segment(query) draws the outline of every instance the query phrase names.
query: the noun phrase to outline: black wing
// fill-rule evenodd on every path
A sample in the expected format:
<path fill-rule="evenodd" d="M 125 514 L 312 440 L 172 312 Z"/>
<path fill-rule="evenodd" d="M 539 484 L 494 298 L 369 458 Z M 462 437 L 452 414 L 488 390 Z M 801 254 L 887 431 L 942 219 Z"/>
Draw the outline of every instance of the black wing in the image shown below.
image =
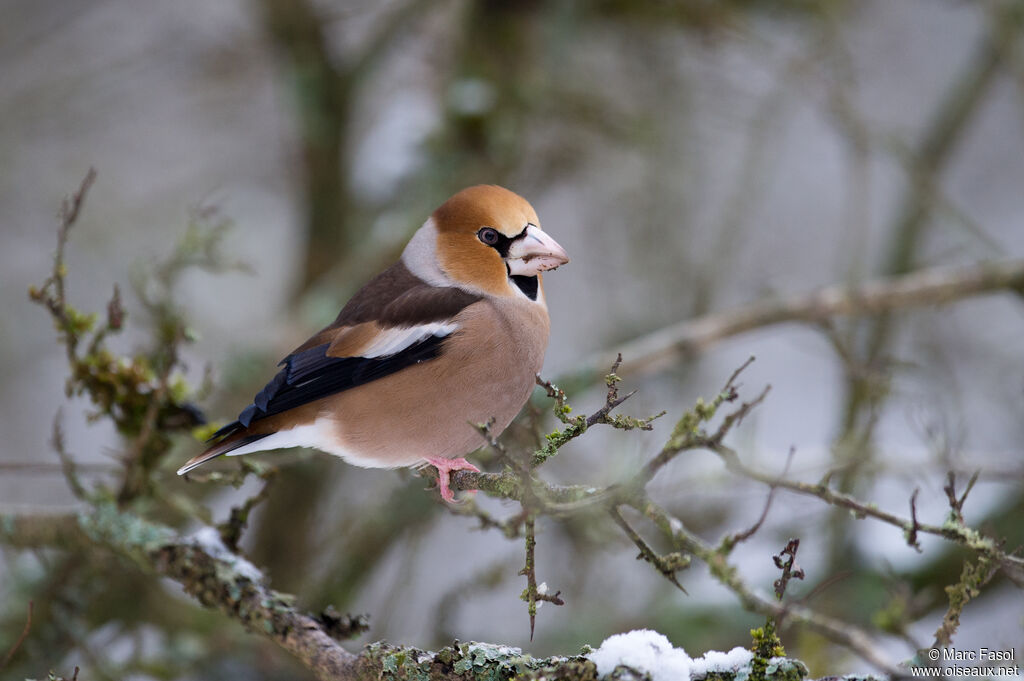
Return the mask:
<path fill-rule="evenodd" d="M 217 431 L 209 440 L 218 440 L 249 427 L 251 423 L 325 397 L 377 380 L 409 366 L 436 358 L 441 353 L 441 347 L 447 336 L 432 335 L 392 355 L 376 358 L 327 356 L 329 343 L 296 352 L 282 360 L 283 369 L 256 395 L 253 403 L 243 410 L 236 421 Z"/>
<path fill-rule="evenodd" d="M 411 273 L 400 261 L 374 278 L 347 303 L 334 322 L 315 335 L 281 362 L 282 369 L 241 413 L 238 419 L 212 435 L 211 440 L 220 440 L 248 428 L 251 423 L 322 398 L 381 378 L 414 364 L 433 359 L 439 355 L 446 335 L 428 335 L 387 356 L 371 357 L 335 357 L 326 355 L 339 330 L 374 321 L 384 329 L 409 329 L 453 319 L 460 311 L 480 300 L 480 296 L 452 287 L 431 286 Z"/>

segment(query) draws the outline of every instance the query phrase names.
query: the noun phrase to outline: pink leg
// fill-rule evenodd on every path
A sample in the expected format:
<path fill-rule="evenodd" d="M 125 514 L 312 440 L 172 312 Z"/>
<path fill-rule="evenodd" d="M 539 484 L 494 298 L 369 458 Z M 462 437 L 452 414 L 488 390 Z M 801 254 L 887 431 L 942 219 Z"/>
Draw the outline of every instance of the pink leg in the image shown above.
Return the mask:
<path fill-rule="evenodd" d="M 449 503 L 454 503 L 454 495 L 449 486 L 450 480 L 450 472 L 460 470 L 469 470 L 475 472 L 480 472 L 478 468 L 468 462 L 463 458 L 450 459 L 441 457 L 427 457 L 426 461 L 437 469 L 439 474 L 439 490 L 442 498 Z"/>

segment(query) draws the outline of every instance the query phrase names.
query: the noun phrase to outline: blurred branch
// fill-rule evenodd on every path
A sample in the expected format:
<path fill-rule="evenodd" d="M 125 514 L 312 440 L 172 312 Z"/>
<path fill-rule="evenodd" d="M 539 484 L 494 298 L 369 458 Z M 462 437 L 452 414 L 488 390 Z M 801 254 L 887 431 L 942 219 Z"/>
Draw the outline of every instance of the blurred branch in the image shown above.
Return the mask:
<path fill-rule="evenodd" d="M 257 493 L 247 499 L 239 506 L 235 506 L 231 508 L 228 519 L 217 527 L 222 541 L 232 552 L 237 552 L 242 533 L 247 526 L 250 514 L 254 508 L 268 498 L 274 482 L 280 470 L 276 467 L 264 468 L 244 461 L 242 465 L 257 475 L 262 480 L 263 485 Z"/>
<path fill-rule="evenodd" d="M 62 412 L 58 409 L 52 428 L 51 445 L 58 456 L 60 460 L 61 471 L 69 488 L 77 499 L 82 500 L 87 499 L 88 495 L 80 480 L 76 464 L 73 458 L 66 450 L 64 434 L 61 424 Z"/>
<path fill-rule="evenodd" d="M 787 322 L 819 322 L 835 316 L 869 316 L 904 308 L 945 304 L 981 294 L 1007 290 L 1024 293 L 1024 260 L 1011 260 L 960 267 L 938 267 L 921 270 L 898 277 L 880 279 L 855 286 L 831 286 L 813 293 L 760 302 L 678 323 L 625 343 L 620 352 L 625 358 L 620 373 L 652 373 L 682 359 L 698 355 L 721 340 L 756 329 Z M 593 380 L 602 368 L 612 363 L 617 353 L 606 352 L 592 356 L 581 363 L 575 373 Z"/>
<path fill-rule="evenodd" d="M 258 0 L 267 30 L 276 48 L 287 60 L 288 74 L 297 112 L 303 168 L 303 205 L 306 211 L 305 221 L 306 239 L 304 260 L 300 269 L 303 278 L 299 290 L 304 290 L 326 272 L 340 255 L 349 237 L 347 213 L 350 207 L 344 165 L 346 155 L 343 146 L 352 108 L 349 84 L 334 63 L 321 20 L 311 4 L 305 0 Z"/>
<path fill-rule="evenodd" d="M 145 290 L 146 279 L 139 286 L 140 297 L 152 316 L 153 343 L 148 352 L 129 356 L 117 356 L 108 349 L 106 342 L 110 334 L 123 331 L 126 314 L 122 306 L 119 287 L 114 286 L 112 296 L 106 307 L 106 320 L 100 324 L 98 314 L 81 312 L 69 301 L 66 289 L 67 266 L 64 254 L 70 233 L 83 208 L 86 196 L 96 177 L 96 172 L 91 168 L 75 193 L 64 201 L 61 208 L 56 252 L 51 272 L 41 286 L 28 288 L 29 299 L 48 310 L 57 330 L 59 343 L 65 350 L 70 371 L 65 386 L 66 396 L 87 395 L 97 410 L 89 419 L 109 418 L 121 435 L 133 441 L 122 461 L 121 487 L 117 499 L 126 504 L 151 487 L 151 475 L 170 446 L 170 432 L 188 430 L 204 420 L 202 415 L 188 400 L 190 390 L 180 373 L 178 346 L 191 338 L 182 317 L 172 300 L 174 281 L 183 269 L 192 266 L 215 267 L 221 263 L 217 249 L 218 239 L 224 228 L 224 223 L 207 233 L 194 223 L 183 241 L 169 260 L 157 269 L 160 288 L 156 297 L 150 297 Z M 81 499 L 86 491 L 77 480 L 74 464 L 66 453 L 59 425 L 55 424 L 53 443 L 72 491 Z"/>
<path fill-rule="evenodd" d="M 762 596 L 750 588 L 739 576 L 737 568 L 729 563 L 723 554 L 686 529 L 683 523 L 651 500 L 644 494 L 640 494 L 628 503 L 652 521 L 657 528 L 680 548 L 687 551 L 706 563 L 712 575 L 724 586 L 734 593 L 748 611 L 775 618 L 781 624 L 785 622 L 803 624 L 833 641 L 848 648 L 890 674 L 899 675 L 900 671 L 896 663 L 880 650 L 880 646 L 865 632 L 848 622 L 834 619 L 799 605 L 780 603 Z"/>
<path fill-rule="evenodd" d="M 951 85 L 933 115 L 918 146 L 912 155 L 915 161 L 910 190 L 904 197 L 892 235 L 893 240 L 883 268 L 884 274 L 895 275 L 907 272 L 913 263 L 913 256 L 928 218 L 932 185 L 947 165 L 957 144 L 966 132 L 973 117 L 980 109 L 1006 55 L 1018 37 L 1023 16 L 1017 2 L 1006 2 L 998 4 L 990 18 L 990 31 L 976 48 L 971 60 L 960 75 Z M 885 334 L 885 323 L 881 321 L 873 339 L 873 353 L 878 351 L 877 345 Z"/>
<path fill-rule="evenodd" d="M 267 638 L 294 655 L 322 681 L 360 681 L 413 678 L 435 681 L 462 681 L 467 678 L 558 678 L 567 681 L 588 681 L 597 677 L 593 663 L 580 656 L 535 659 L 515 648 L 479 643 L 458 643 L 435 652 L 378 643 L 368 645 L 357 655 L 345 650 L 332 635 L 336 630 L 353 635 L 366 627 L 362 620 L 349 618 L 356 628 L 333 626 L 343 620 L 331 608 L 318 618 L 301 612 L 292 605 L 294 598 L 268 588 L 261 573 L 214 538 L 215 532 L 187 537 L 180 536 L 170 528 L 118 510 L 111 504 L 105 504 L 78 515 L 48 516 L 0 515 L 0 543 L 21 548 L 55 548 L 81 550 L 103 547 L 140 565 L 143 569 L 179 582 L 187 593 L 207 607 L 214 607 L 256 634 Z"/>
<path fill-rule="evenodd" d="M 75 550 L 86 545 L 75 516 L 70 515 L 0 515 L 0 539 L 5 545 L 17 548 L 38 548 L 58 546 L 67 549 Z"/>
<path fill-rule="evenodd" d="M 617 509 L 623 505 L 631 506 L 646 517 L 680 550 L 688 552 L 705 563 L 714 577 L 735 594 L 747 610 L 785 621 L 805 624 L 830 639 L 849 648 L 891 674 L 897 670 L 896 663 L 880 652 L 878 647 L 866 633 L 849 623 L 830 618 L 800 605 L 778 603 L 758 595 L 740 578 L 737 568 L 728 563 L 727 557 L 734 543 L 724 543 L 716 549 L 688 531 L 680 520 L 671 516 L 648 497 L 644 488 L 659 470 L 681 451 L 703 448 L 717 450 L 726 436 L 767 395 L 767 388 L 750 402 L 743 403 L 725 416 L 717 429 L 709 434 L 702 426 L 713 419 L 722 404 L 737 400 L 736 381 L 741 371 L 751 363 L 750 359 L 733 373 L 717 396 L 709 404 L 699 400 L 694 408 L 684 413 L 677 423 L 667 443 L 633 480 L 604 488 L 567 488 L 549 485 L 532 477 L 528 482 L 536 505 L 535 512 L 555 515 L 579 511 L 596 506 L 606 510 L 641 550 L 641 555 L 674 583 L 674 573 L 686 565 L 684 554 L 657 555 L 621 517 Z M 507 469 L 503 474 L 461 473 L 452 476 L 452 488 L 466 484 L 522 499 L 521 487 L 509 485 L 513 480 L 522 485 L 521 477 Z M 557 406 L 565 409 L 564 394 L 556 397 Z"/>
<path fill-rule="evenodd" d="M 420 485 L 402 484 L 382 498 L 363 502 L 358 508 L 350 507 L 339 511 L 337 524 L 325 534 L 334 538 L 333 546 L 320 548 L 327 553 L 330 569 L 317 586 L 307 586 L 307 594 L 315 601 L 333 602 L 343 606 L 356 599 L 364 582 L 375 573 L 394 546 L 396 538 L 408 533 L 426 533 L 430 525 L 437 516 L 438 507 L 429 496 L 416 489 Z"/>
<path fill-rule="evenodd" d="M 424 0 L 407 0 L 382 18 L 375 33 L 365 40 L 357 54 L 347 58 L 340 57 L 329 36 L 330 26 L 314 4 L 305 0 L 257 0 L 267 32 L 286 62 L 298 123 L 303 170 L 302 203 L 306 210 L 305 221 L 306 240 L 298 292 L 305 291 L 332 270 L 358 240 L 354 225 L 358 224 L 357 203 L 350 188 L 348 178 L 352 154 L 352 118 L 360 85 L 383 59 L 411 21 L 433 4 Z"/>
<path fill-rule="evenodd" d="M 964 138 L 986 102 L 1002 66 L 1018 40 L 1024 15 L 1018 3 L 996 1 L 987 7 L 989 29 L 976 44 L 968 62 L 951 81 L 925 126 L 920 140 L 905 154 L 909 185 L 901 197 L 892 226 L 886 231 L 888 240 L 881 270 L 883 276 L 903 275 L 912 269 L 932 218 L 942 175 L 955 157 L 953 153 Z M 840 432 L 835 450 L 838 464 L 847 464 L 839 475 L 839 489 L 852 492 L 859 469 L 873 458 L 871 444 L 881 405 L 889 393 L 888 373 L 881 369 L 893 326 L 892 309 L 886 309 L 871 320 L 863 336 L 857 336 L 857 329 L 851 329 L 852 362 L 848 361 L 845 402 L 842 408 Z M 836 515 L 832 559 L 835 564 L 845 559 L 846 549 L 841 524 L 848 521 Z"/>
<path fill-rule="evenodd" d="M 270 639 L 297 657 L 321 679 L 358 679 L 359 659 L 342 648 L 325 630 L 320 620 L 295 610 L 292 597 L 267 588 L 262 573 L 209 536 L 182 537 L 166 526 L 146 520 L 135 514 L 119 511 L 113 504 L 100 504 L 78 515 L 50 516 L 0 516 L 0 543 L 23 548 L 53 547 L 76 551 L 104 547 L 137 563 L 146 570 L 174 580 L 203 605 L 215 607 L 253 631 Z"/>
<path fill-rule="evenodd" d="M 25 626 L 18 638 L 11 647 L 0 662 L 0 672 L 7 666 L 30 632 L 32 619 L 32 614 L 34 605 L 33 601 L 29 601 L 27 610 Z"/>
<path fill-rule="evenodd" d="M 880 509 L 874 504 L 861 501 L 848 494 L 833 489 L 824 482 L 809 483 L 782 478 L 761 472 L 748 466 L 742 462 L 736 451 L 720 442 L 707 441 L 707 448 L 718 454 L 729 470 L 740 476 L 804 495 L 813 496 L 829 504 L 852 512 L 858 517 L 870 517 L 903 530 L 909 545 L 914 546 L 918 534 L 929 534 L 945 538 L 985 556 L 1010 569 L 1024 569 L 1024 559 L 1003 550 L 1002 543 L 986 536 L 966 525 L 956 506 L 951 505 L 951 513 L 941 525 L 922 523 L 917 517 L 914 509 L 912 518 L 906 518 Z"/>
<path fill-rule="evenodd" d="M 518 499 L 536 515 L 562 516 L 600 509 L 606 511 L 640 550 L 640 557 L 652 564 L 661 574 L 678 586 L 675 573 L 686 565 L 686 552 L 706 563 L 713 577 L 733 592 L 747 610 L 776 619 L 781 627 L 785 622 L 800 624 L 850 649 L 892 674 L 898 669 L 866 632 L 847 621 L 834 620 L 799 603 L 779 603 L 759 595 L 742 580 L 736 567 L 728 562 L 729 553 L 745 535 L 727 535 L 717 547 L 706 543 L 649 498 L 645 488 L 659 470 L 685 450 L 705 449 L 716 453 L 732 473 L 768 485 L 772 491 L 781 488 L 817 498 L 834 507 L 846 509 L 860 518 L 871 517 L 902 530 L 908 543 L 915 547 L 919 533 L 936 535 L 975 553 L 977 565 L 965 565 L 960 581 L 948 587 L 949 609 L 935 640 L 940 642 L 951 638 L 964 607 L 999 570 L 1015 576 L 1024 570 L 1024 559 L 1004 547 L 1004 542 L 987 536 L 966 524 L 961 511 L 974 479 L 958 497 L 951 477 L 946 489 L 950 512 L 942 525 L 921 522 L 912 503 L 912 518 L 903 518 L 821 483 L 805 483 L 765 474 L 744 464 L 735 450 L 725 444 L 725 438 L 767 396 L 768 388 L 724 414 L 716 429 L 707 428 L 723 405 L 738 400 L 737 379 L 752 359 L 740 366 L 710 402 L 699 401 L 681 416 L 663 448 L 631 480 L 601 488 L 568 487 L 549 484 L 510 468 L 498 474 L 461 472 L 452 476 L 453 489 L 481 489 L 495 496 Z M 677 550 L 664 556 L 658 554 L 621 515 L 619 508 L 624 505 L 634 508 L 650 520 Z M 548 383 L 548 391 L 555 403 L 556 412 L 566 415 L 570 410 L 565 394 Z M 894 295 L 910 295 L 904 289 Z M 791 455 L 785 465 L 788 472 Z"/>
<path fill-rule="evenodd" d="M 96 169 L 90 168 L 77 189 L 71 196 L 64 199 L 59 214 L 59 223 L 57 244 L 51 274 L 38 289 L 34 287 L 29 288 L 30 299 L 44 305 L 49 311 L 62 335 L 69 361 L 74 362 L 77 357 L 76 351 L 79 340 L 86 327 L 91 325 L 91 321 L 68 306 L 65 289 L 66 267 L 64 253 L 71 229 L 76 223 L 87 195 L 97 177 Z"/>
<path fill-rule="evenodd" d="M 64 463 L 30 462 L 0 462 L 0 472 L 4 473 L 34 475 L 49 475 L 60 474 L 66 476 L 68 468 Z M 118 470 L 119 466 L 113 463 L 85 463 L 71 462 L 74 474 L 84 473 L 95 474 L 113 473 Z"/>
<path fill-rule="evenodd" d="M 351 278 L 352 262 L 358 260 L 361 268 L 373 260 L 357 249 L 363 234 L 359 203 L 351 188 L 354 138 L 352 119 L 360 100 L 360 87 L 381 61 L 389 56 L 402 31 L 424 10 L 437 4 L 416 0 L 388 3 L 370 35 L 363 35 L 353 55 L 340 55 L 327 5 L 306 0 L 255 0 L 265 29 L 281 58 L 283 78 L 289 86 L 297 132 L 296 155 L 302 164 L 297 187 L 303 212 L 304 253 L 297 268 L 296 297 L 324 281 L 335 270 Z M 295 584 L 304 567 L 290 558 L 295 555 L 309 555 L 316 541 L 307 529 L 314 525 L 295 516 L 299 503 L 324 497 L 339 473 L 324 473 L 324 462 L 310 463 L 311 470 L 297 470 L 277 483 L 275 493 L 268 501 L 258 530 L 260 555 L 283 585 Z M 348 553 L 352 568 L 345 570 L 357 577 L 374 566 L 375 557 Z M 378 11 L 370 6 L 344 9 L 362 13 Z"/>
<path fill-rule="evenodd" d="M 400 36 L 410 21 L 416 18 L 428 8 L 436 8 L 439 4 L 431 0 L 406 0 L 397 4 L 397 9 L 393 9 L 381 22 L 376 32 L 366 41 L 361 50 L 348 64 L 345 69 L 348 78 L 354 81 L 358 81 L 366 77 L 375 65 L 385 56 L 387 51 Z"/>
<path fill-rule="evenodd" d="M 623 517 L 617 507 L 610 508 L 610 514 L 613 520 L 638 548 L 640 552 L 637 556 L 637 560 L 643 560 L 651 564 L 658 572 L 683 593 L 688 593 L 684 587 L 680 584 L 676 576 L 677 572 L 687 568 L 691 562 L 689 558 L 678 552 L 674 552 L 667 555 L 661 555 L 657 552 L 634 530 Z"/>
<path fill-rule="evenodd" d="M 456 613 L 464 602 L 473 602 L 495 589 L 507 579 L 510 574 L 507 568 L 507 561 L 506 557 L 500 557 L 468 579 L 455 582 L 447 589 L 439 600 L 435 613 L 433 629 L 442 640 L 454 638 L 453 627 Z"/>
<path fill-rule="evenodd" d="M 939 536 L 974 553 L 974 562 L 964 560 L 959 579 L 945 588 L 949 603 L 941 625 L 935 635 L 934 648 L 950 645 L 964 608 L 998 572 L 1003 571 L 1012 581 L 1024 574 L 1024 559 L 1016 554 L 1020 549 L 1005 549 L 1005 541 L 988 536 L 966 524 L 962 512 L 963 505 L 977 477 L 973 475 L 961 497 L 956 495 L 954 475 L 950 473 L 945 491 L 950 510 L 942 525 L 922 523 L 917 516 L 916 506 L 917 490 L 911 495 L 910 504 L 911 515 L 909 519 L 882 510 L 873 504 L 861 501 L 846 493 L 832 489 L 825 482 L 807 483 L 775 477 L 757 471 L 743 464 L 735 451 L 720 443 L 709 443 L 709 448 L 716 452 L 735 474 L 770 485 L 772 489 L 781 488 L 817 498 L 837 508 L 849 511 L 857 518 L 870 517 L 903 530 L 906 543 L 920 552 L 918 535 L 922 533 Z"/>

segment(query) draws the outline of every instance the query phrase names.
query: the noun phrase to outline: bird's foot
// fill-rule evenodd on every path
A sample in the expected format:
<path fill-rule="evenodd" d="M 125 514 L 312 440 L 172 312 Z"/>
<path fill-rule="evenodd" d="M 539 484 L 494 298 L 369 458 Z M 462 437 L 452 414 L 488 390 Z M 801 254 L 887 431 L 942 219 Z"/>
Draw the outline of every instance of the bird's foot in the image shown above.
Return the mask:
<path fill-rule="evenodd" d="M 449 503 L 455 503 L 454 495 L 450 487 L 450 472 L 460 470 L 467 470 L 475 472 L 480 472 L 480 470 L 464 458 L 458 458 L 452 459 L 441 457 L 427 457 L 426 461 L 438 470 L 438 476 L 439 490 L 442 498 Z"/>

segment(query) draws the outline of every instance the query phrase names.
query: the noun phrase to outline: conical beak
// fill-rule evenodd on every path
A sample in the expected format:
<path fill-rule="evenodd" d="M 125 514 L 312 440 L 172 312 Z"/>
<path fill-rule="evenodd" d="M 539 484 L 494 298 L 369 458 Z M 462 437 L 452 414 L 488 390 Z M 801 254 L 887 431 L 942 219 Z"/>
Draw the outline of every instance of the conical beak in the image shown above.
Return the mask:
<path fill-rule="evenodd" d="M 534 276 L 544 271 L 552 270 L 569 262 L 569 258 L 564 249 L 552 238 L 538 227 L 530 225 L 523 236 L 514 240 L 509 248 L 506 260 L 511 275 L 524 276 Z"/>

